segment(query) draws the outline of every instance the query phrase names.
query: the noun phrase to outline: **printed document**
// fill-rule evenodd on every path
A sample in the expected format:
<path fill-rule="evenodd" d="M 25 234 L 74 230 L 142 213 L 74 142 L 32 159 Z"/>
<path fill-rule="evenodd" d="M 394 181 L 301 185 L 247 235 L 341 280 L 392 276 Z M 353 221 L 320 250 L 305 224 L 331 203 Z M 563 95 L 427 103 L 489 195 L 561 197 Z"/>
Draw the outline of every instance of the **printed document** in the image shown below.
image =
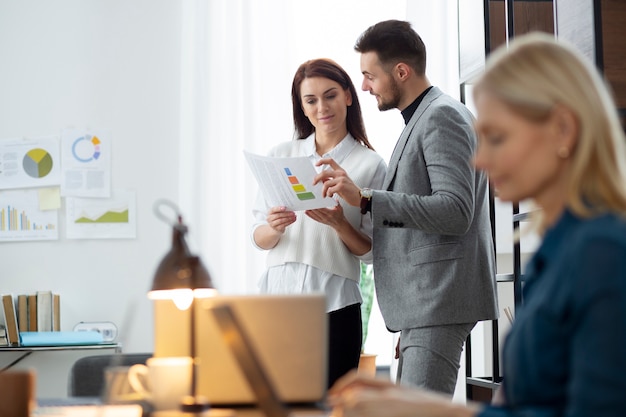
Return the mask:
<path fill-rule="evenodd" d="M 313 180 L 317 172 L 307 157 L 270 157 L 258 155 L 244 151 L 245 156 L 267 202 L 271 207 L 284 206 L 289 210 L 296 211 L 329 207 L 333 207 L 338 203 L 332 198 L 322 196 L 322 183 L 313 185 Z"/>

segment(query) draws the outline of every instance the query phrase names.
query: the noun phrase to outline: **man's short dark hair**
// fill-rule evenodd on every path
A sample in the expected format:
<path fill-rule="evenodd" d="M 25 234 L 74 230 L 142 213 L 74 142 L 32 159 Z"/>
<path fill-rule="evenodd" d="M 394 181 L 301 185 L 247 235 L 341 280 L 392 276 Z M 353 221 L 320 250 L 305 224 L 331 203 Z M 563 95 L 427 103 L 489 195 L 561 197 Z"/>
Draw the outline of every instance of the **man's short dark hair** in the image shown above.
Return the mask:
<path fill-rule="evenodd" d="M 384 69 L 387 71 L 399 62 L 403 62 L 410 66 L 419 75 L 425 75 L 426 63 L 426 48 L 421 38 L 412 28 L 410 22 L 397 20 L 386 20 L 378 23 L 370 27 L 361 34 L 356 43 L 354 49 L 360 53 L 375 52 L 377 55 Z"/>

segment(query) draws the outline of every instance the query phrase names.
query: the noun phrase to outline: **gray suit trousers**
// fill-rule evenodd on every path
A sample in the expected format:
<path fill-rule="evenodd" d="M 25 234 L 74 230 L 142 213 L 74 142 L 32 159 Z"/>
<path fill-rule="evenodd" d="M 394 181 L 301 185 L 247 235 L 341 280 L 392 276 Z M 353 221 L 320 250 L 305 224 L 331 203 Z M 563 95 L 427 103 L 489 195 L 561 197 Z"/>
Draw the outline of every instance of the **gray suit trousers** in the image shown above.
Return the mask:
<path fill-rule="evenodd" d="M 460 358 L 465 341 L 476 323 L 457 324 L 425 327 L 402 330 L 400 338 L 400 355 L 398 369 L 397 382 L 404 385 L 410 385 L 424 388 L 453 396 L 460 366 Z"/>

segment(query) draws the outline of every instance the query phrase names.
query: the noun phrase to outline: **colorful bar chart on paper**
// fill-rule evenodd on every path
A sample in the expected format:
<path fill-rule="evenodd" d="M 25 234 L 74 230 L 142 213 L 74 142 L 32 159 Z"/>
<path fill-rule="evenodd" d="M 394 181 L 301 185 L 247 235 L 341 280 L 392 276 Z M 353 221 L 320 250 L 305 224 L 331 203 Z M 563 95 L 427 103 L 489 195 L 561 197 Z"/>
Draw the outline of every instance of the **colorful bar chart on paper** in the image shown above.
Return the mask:
<path fill-rule="evenodd" d="M 18 231 L 41 230 L 54 230 L 57 226 L 54 224 L 39 224 L 31 220 L 25 211 L 20 211 L 17 209 L 10 206 L 0 208 L 0 231 Z"/>
<path fill-rule="evenodd" d="M 292 157 L 268 157 L 244 151 L 248 164 L 258 183 L 267 204 L 271 207 L 283 206 L 290 210 L 297 211 L 336 206 L 337 202 L 331 198 L 322 196 L 323 185 L 319 182 L 314 185 L 314 179 L 317 173 L 313 164 L 306 156 Z"/>
<path fill-rule="evenodd" d="M 58 239 L 58 210 L 41 210 L 39 204 L 39 195 L 37 190 L 7 190 L 0 193 L 0 242 L 13 241 L 38 240 L 54 240 Z"/>
<path fill-rule="evenodd" d="M 308 191 L 304 185 L 300 183 L 300 182 L 296 176 L 292 174 L 292 172 L 289 167 L 285 167 L 284 170 L 287 176 L 289 181 L 292 185 L 292 189 L 296 194 L 297 198 L 302 201 L 315 199 L 314 193 Z"/>

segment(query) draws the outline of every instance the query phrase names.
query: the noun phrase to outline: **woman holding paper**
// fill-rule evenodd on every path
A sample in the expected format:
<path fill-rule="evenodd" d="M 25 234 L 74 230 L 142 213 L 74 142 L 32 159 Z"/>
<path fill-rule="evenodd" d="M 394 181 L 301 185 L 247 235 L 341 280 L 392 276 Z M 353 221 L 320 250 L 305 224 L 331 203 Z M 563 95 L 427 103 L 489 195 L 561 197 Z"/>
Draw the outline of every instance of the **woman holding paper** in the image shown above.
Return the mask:
<path fill-rule="evenodd" d="M 326 293 L 329 320 L 329 358 L 328 381 L 330 387 L 338 377 L 358 366 L 362 340 L 361 316 L 360 305 L 362 300 L 359 288 L 360 260 L 371 263 L 371 247 L 372 225 L 369 215 L 362 215 L 359 209 L 346 204 L 336 195 L 336 206 L 297 213 L 282 207 L 269 207 L 260 193 L 253 213 L 256 221 L 252 229 L 252 239 L 255 246 L 263 250 L 268 250 L 267 269 L 260 279 L 261 292 L 275 294 Z M 315 59 L 303 63 L 297 70 L 292 83 L 292 100 L 296 139 L 276 146 L 268 154 L 274 157 L 306 156 L 313 166 L 322 158 L 332 158 L 339 161 L 361 188 L 381 188 L 387 166 L 382 158 L 374 151 L 367 138 L 355 88 L 347 73 L 336 63 L 327 59 Z"/>

